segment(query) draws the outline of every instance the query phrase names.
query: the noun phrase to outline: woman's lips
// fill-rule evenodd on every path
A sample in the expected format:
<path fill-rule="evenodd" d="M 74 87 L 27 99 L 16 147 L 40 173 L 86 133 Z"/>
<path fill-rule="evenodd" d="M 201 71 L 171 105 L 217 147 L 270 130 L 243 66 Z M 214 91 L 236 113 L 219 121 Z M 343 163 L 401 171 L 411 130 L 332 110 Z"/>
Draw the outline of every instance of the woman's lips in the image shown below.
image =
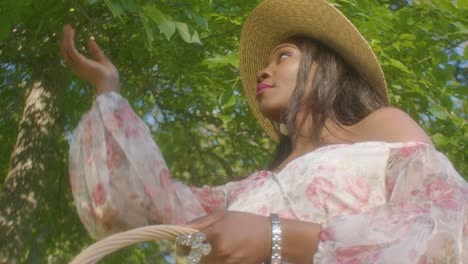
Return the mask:
<path fill-rule="evenodd" d="M 257 87 L 257 89 L 256 96 L 257 96 L 267 89 L 272 88 L 272 86 L 268 84 L 263 83 L 259 83 Z"/>

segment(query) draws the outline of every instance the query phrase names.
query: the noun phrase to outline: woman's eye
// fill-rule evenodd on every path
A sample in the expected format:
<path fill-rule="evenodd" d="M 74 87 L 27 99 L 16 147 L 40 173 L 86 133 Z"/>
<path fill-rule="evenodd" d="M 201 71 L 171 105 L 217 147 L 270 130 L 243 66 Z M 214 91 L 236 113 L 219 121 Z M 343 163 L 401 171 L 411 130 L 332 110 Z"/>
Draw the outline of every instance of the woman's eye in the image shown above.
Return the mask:
<path fill-rule="evenodd" d="M 284 53 L 280 53 L 278 57 L 279 61 L 281 61 L 290 56 L 288 55 L 290 54 Z"/>

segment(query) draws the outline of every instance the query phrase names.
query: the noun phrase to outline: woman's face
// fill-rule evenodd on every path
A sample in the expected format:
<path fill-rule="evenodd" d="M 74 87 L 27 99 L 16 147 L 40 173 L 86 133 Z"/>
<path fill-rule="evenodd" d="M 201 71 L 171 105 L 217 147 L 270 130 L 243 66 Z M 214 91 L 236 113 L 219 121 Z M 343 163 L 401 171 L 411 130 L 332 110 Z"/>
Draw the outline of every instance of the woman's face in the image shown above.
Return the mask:
<path fill-rule="evenodd" d="M 257 98 L 262 114 L 266 117 L 276 122 L 281 122 L 281 115 L 287 111 L 289 102 L 297 83 L 297 79 L 302 53 L 296 45 L 291 43 L 285 42 L 274 48 L 269 57 L 266 67 L 257 73 L 258 86 L 257 89 Z"/>

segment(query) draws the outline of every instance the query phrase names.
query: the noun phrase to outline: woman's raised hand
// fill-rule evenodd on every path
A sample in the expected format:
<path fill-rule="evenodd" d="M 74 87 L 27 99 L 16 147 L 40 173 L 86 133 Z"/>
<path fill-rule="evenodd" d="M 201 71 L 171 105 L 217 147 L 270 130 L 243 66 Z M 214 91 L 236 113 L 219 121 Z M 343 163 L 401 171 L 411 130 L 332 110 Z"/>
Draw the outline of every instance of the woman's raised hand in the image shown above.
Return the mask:
<path fill-rule="evenodd" d="M 65 61 L 79 77 L 95 86 L 98 94 L 112 91 L 119 92 L 119 75 L 118 71 L 111 61 L 106 57 L 93 38 L 91 36 L 87 41 L 86 45 L 89 53 L 93 59 L 89 59 L 80 53 L 78 51 L 75 47 L 74 41 L 75 31 L 71 26 L 66 25 L 63 30 L 63 34 L 61 42 L 61 52 Z"/>

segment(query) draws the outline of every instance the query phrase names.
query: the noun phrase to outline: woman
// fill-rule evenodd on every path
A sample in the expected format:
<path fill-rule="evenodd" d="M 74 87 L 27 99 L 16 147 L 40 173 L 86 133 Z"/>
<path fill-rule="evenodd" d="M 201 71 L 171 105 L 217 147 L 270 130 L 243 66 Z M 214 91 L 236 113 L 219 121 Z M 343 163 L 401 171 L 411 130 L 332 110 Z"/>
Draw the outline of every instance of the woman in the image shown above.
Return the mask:
<path fill-rule="evenodd" d="M 207 254 L 202 263 L 282 263 L 460 263 L 468 260 L 466 245 L 468 234 L 465 209 L 468 186 L 443 155 L 434 150 L 428 136 L 407 114 L 389 106 L 385 80 L 378 61 L 366 42 L 350 22 L 336 9 L 323 0 L 265 0 L 253 12 L 245 23 L 241 38 L 241 73 L 246 97 L 256 117 L 272 138 L 280 142 L 270 170 L 255 172 L 243 181 L 228 183 L 224 186 L 195 188 L 172 180 L 163 159 L 148 130 L 118 93 L 119 81 L 118 72 L 92 39 L 88 40 L 88 50 L 95 60 L 87 59 L 74 48 L 72 28 L 65 26 L 61 49 L 65 60 L 79 76 L 96 86 L 99 95 L 90 112 L 83 118 L 74 135 L 70 153 L 71 181 L 78 212 L 89 232 L 96 237 L 138 226 L 157 223 L 182 224 L 190 221 L 190 226 L 203 232 L 204 247 L 191 247 L 191 263 L 198 263 L 197 255 Z M 193 237 L 182 237 L 179 242 L 190 247 Z"/>

